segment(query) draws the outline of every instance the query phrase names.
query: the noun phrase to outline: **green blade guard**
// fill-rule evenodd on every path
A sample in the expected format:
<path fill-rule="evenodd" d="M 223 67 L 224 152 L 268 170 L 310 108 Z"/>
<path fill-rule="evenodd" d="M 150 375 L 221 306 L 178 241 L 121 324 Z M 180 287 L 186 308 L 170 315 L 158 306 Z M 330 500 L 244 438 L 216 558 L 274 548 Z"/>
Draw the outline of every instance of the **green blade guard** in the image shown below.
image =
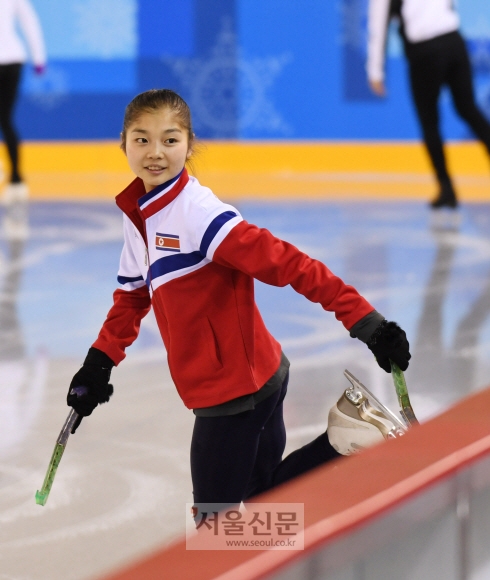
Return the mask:
<path fill-rule="evenodd" d="M 418 424 L 418 420 L 416 418 L 408 395 L 408 391 L 403 372 L 401 370 L 396 363 L 390 360 L 392 375 L 402 415 L 408 425 L 414 425 Z"/>
<path fill-rule="evenodd" d="M 65 448 L 63 445 L 56 443 L 47 472 L 41 490 L 36 491 L 35 498 L 38 505 L 44 506 L 48 498 L 56 473 L 58 467 L 62 457 Z"/>
<path fill-rule="evenodd" d="M 72 408 L 59 435 L 54 448 L 50 463 L 48 467 L 44 481 L 41 490 L 37 490 L 35 496 L 36 504 L 44 506 L 46 503 L 60 462 L 72 429 L 79 416 Z"/>

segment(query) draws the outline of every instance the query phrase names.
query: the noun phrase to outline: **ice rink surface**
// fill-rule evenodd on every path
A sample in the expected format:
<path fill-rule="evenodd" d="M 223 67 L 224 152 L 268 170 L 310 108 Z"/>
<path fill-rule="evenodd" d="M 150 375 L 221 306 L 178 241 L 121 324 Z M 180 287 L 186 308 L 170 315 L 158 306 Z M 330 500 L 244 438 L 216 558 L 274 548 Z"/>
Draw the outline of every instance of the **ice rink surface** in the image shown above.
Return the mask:
<path fill-rule="evenodd" d="M 185 531 L 186 503 L 193 501 L 188 454 L 194 415 L 179 400 L 167 369 L 164 349 L 151 313 L 145 320 L 139 338 L 112 376 L 115 392 L 110 404 L 97 409 L 70 438 L 46 507 L 37 506 L 33 496 L 41 486 L 56 438 L 69 411 L 65 401 L 68 385 L 94 339 L 111 304 L 122 240 L 122 219 L 119 210 L 110 203 L 36 203 L 29 206 L 28 229 L 16 227 L 17 235 L 10 235 L 12 223 L 24 219 L 3 209 L 0 256 L 0 580 L 83 580 L 95 578 L 180 536 Z M 242 202 L 235 204 L 246 220 L 268 229 L 325 263 L 347 282 L 355 286 L 386 317 L 397 321 L 407 332 L 413 356 L 409 371 L 405 374 L 415 412 L 423 422 L 458 400 L 490 383 L 490 205 L 471 204 L 461 208 L 459 225 L 446 215 L 434 217 L 421 202 L 295 202 Z M 342 374 L 346 367 L 392 409 L 398 408 L 391 377 L 378 368 L 366 346 L 351 337 L 335 317 L 288 288 L 275 288 L 256 283 L 256 297 L 264 319 L 292 362 L 290 386 L 285 408 L 289 452 L 325 430 L 328 411 L 349 384 Z"/>

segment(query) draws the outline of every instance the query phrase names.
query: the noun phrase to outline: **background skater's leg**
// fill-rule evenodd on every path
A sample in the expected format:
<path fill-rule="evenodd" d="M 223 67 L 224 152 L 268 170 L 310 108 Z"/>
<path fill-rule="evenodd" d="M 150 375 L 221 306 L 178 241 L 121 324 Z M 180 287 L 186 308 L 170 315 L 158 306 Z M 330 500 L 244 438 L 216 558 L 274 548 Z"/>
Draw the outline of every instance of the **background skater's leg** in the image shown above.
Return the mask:
<path fill-rule="evenodd" d="M 444 77 L 444 63 L 439 61 L 444 57 L 432 51 L 415 56 L 409 57 L 411 90 L 422 132 L 424 143 L 436 174 L 440 189 L 439 195 L 431 202 L 431 206 L 435 208 L 444 206 L 457 207 L 457 199 L 451 179 L 448 172 L 439 123 L 439 117 L 438 102 Z"/>
<path fill-rule="evenodd" d="M 8 153 L 11 164 L 11 172 L 10 181 L 13 183 L 18 183 L 22 181 L 19 171 L 19 141 L 18 136 L 13 124 L 13 112 L 19 84 L 22 65 L 18 64 L 0 65 L 0 126 Z"/>
<path fill-rule="evenodd" d="M 461 36 L 457 35 L 454 39 L 452 65 L 448 72 L 447 82 L 452 94 L 455 107 L 458 113 L 463 120 L 467 122 L 476 136 L 485 146 L 490 156 L 490 123 L 478 107 L 475 100 L 472 75 L 470 62 L 465 43 Z"/>

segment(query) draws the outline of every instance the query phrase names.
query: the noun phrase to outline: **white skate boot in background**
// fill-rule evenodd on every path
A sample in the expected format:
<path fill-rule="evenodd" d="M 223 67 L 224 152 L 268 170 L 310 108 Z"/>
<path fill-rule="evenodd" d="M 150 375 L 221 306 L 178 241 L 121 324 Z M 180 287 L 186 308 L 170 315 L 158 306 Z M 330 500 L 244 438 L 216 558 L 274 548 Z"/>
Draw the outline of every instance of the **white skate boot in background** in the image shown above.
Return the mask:
<path fill-rule="evenodd" d="M 339 454 L 350 455 L 388 439 L 402 436 L 408 429 L 408 425 L 400 419 L 386 407 L 362 384 L 347 370 L 344 373 L 352 385 L 344 393 L 337 403 L 329 411 L 327 432 L 330 443 Z"/>
<path fill-rule="evenodd" d="M 25 183 L 21 182 L 19 183 L 9 183 L 3 191 L 2 202 L 5 208 L 3 213 L 2 226 L 3 232 L 5 237 L 10 240 L 26 240 L 29 236 L 28 211 L 29 190 Z"/>
<path fill-rule="evenodd" d="M 2 200 L 3 205 L 8 206 L 16 203 L 23 202 L 27 202 L 29 197 L 29 193 L 28 186 L 23 181 L 18 183 L 8 183 L 5 187 L 3 191 Z"/>

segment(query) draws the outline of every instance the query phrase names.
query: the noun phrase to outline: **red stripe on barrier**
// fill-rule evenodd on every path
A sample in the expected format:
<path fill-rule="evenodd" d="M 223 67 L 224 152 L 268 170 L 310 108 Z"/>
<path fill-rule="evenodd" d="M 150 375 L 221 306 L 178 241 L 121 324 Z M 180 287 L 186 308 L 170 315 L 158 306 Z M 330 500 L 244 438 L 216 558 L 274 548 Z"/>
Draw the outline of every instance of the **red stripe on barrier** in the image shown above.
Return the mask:
<path fill-rule="evenodd" d="M 186 551 L 185 540 L 168 547 L 118 573 L 106 577 L 105 580 L 160 580 L 165 577 L 174 580 L 188 580 L 196 577 L 202 580 L 260 580 L 318 548 L 374 519 L 430 486 L 450 476 L 490 453 L 490 388 L 464 400 L 438 417 L 413 429 L 403 438 L 388 441 L 356 456 L 337 460 L 257 498 L 253 501 L 277 503 L 305 503 L 305 550 L 301 552 L 291 551 Z"/>

